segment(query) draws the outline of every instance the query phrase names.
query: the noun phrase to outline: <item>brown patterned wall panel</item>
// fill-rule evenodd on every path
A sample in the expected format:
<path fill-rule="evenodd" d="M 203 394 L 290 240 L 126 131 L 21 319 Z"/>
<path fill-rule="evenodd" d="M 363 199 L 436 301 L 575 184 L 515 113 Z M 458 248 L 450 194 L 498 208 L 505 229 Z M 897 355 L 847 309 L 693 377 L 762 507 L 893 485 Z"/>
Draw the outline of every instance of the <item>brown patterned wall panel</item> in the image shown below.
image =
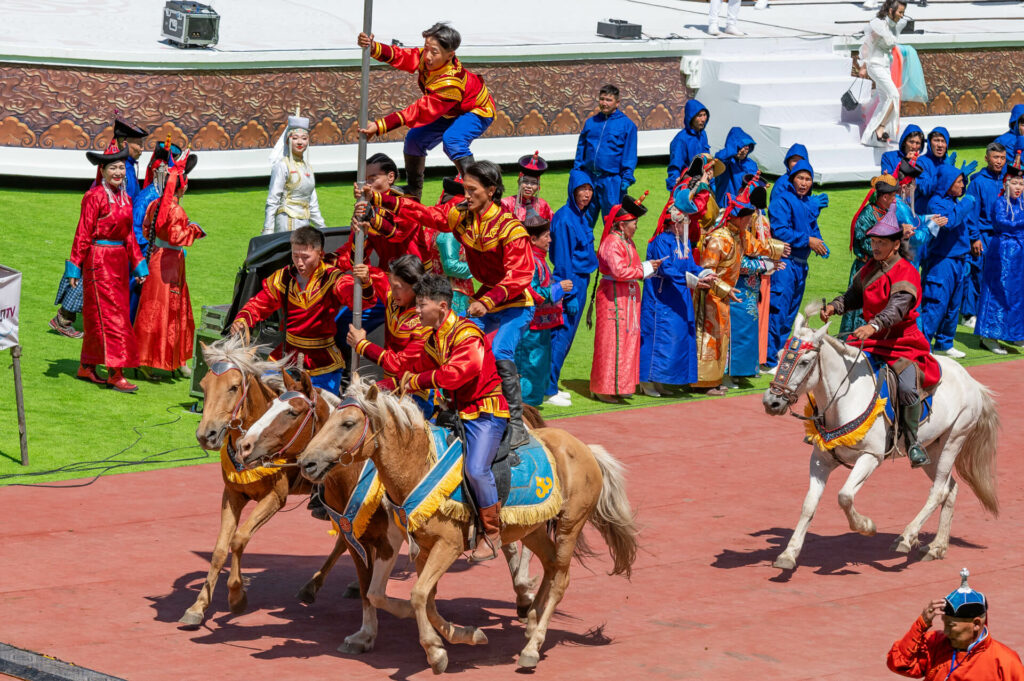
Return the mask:
<path fill-rule="evenodd" d="M 170 130 L 176 143 L 190 142 L 204 149 L 239 149 L 266 148 L 276 141 L 287 115 L 297 107 L 313 120 L 313 140 L 320 145 L 352 142 L 358 109 L 359 71 L 351 68 L 314 68 L 298 70 L 130 71 L 0 64 L 0 146 L 43 146 L 43 134 L 50 148 L 104 148 L 110 137 L 110 122 L 116 108 L 136 123 L 158 131 L 148 139 L 150 148 Z M 616 83 L 622 91 L 622 109 L 645 129 L 667 129 L 679 126 L 683 104 L 692 93 L 684 86 L 676 57 L 650 59 L 469 65 L 486 80 L 500 112 L 486 134 L 487 138 L 524 134 L 573 134 L 595 110 L 597 91 L 606 82 Z M 414 77 L 387 67 L 376 67 L 371 74 L 371 117 L 406 107 L 420 94 Z M 402 140 L 404 129 L 385 134 L 384 140 Z"/>
<path fill-rule="evenodd" d="M 993 48 L 987 49 L 944 50 L 918 50 L 929 97 L 928 103 L 904 102 L 901 108 L 903 115 L 913 116 L 1009 112 L 1016 103 L 1024 103 L 1024 93 L 1020 87 L 1024 80 L 1024 48 Z"/>

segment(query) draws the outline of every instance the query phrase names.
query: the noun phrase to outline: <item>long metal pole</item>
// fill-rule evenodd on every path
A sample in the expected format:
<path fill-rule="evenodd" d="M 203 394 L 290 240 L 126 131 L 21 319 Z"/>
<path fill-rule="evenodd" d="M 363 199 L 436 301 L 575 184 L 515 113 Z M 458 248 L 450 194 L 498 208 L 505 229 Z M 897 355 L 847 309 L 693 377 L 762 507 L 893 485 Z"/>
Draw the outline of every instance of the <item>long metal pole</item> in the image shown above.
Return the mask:
<path fill-rule="evenodd" d="M 370 46 L 362 49 L 359 128 L 365 128 L 368 124 L 368 102 L 370 55 Z M 367 136 L 363 133 L 359 133 L 357 159 L 357 185 L 361 191 L 366 181 Z M 353 313 L 352 322 L 356 329 L 361 328 L 362 304 L 362 286 L 359 280 L 355 278 L 352 309 Z M 364 257 L 364 232 L 357 230 L 354 242 L 353 264 L 362 264 Z M 372 14 L 373 0 L 364 0 L 362 32 L 369 36 L 372 30 Z M 351 354 L 350 371 L 353 375 L 358 369 L 358 355 L 353 346 Z"/>

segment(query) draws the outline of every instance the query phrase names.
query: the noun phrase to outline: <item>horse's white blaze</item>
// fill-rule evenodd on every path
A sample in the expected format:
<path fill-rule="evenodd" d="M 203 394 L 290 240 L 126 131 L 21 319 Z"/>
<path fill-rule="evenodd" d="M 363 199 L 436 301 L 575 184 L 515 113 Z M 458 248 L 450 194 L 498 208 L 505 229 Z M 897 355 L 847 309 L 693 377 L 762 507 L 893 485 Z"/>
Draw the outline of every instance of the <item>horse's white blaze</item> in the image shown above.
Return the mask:
<path fill-rule="evenodd" d="M 258 442 L 266 428 L 276 419 L 278 415 L 289 409 L 288 401 L 274 400 L 264 414 L 248 429 L 245 440 L 253 443 Z"/>

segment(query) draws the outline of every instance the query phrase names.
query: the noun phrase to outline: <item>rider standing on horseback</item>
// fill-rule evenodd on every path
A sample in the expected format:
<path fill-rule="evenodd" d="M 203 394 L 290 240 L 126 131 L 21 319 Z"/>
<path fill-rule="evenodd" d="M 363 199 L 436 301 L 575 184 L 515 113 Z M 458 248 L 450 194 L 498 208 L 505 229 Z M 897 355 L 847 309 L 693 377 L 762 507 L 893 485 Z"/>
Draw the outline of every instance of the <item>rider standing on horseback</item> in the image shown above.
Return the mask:
<path fill-rule="evenodd" d="M 473 563 L 495 558 L 502 544 L 501 535 L 500 505 L 495 481 L 491 469 L 508 422 L 509 411 L 493 355 L 479 327 L 469 320 L 458 316 L 451 310 L 452 290 L 448 278 L 435 274 L 425 274 L 413 287 L 416 297 L 416 307 L 423 325 L 430 329 L 424 348 L 418 360 L 409 365 L 401 380 L 402 391 L 413 392 L 431 388 L 444 391 L 463 424 L 466 440 L 464 468 L 476 501 L 485 533 L 485 541 L 479 542 L 470 559 Z"/>
<path fill-rule="evenodd" d="M 883 364 L 890 365 L 897 376 L 900 422 L 909 459 L 913 468 L 929 465 L 930 459 L 917 436 L 922 410 L 922 391 L 932 391 L 941 376 L 938 363 L 930 353 L 929 343 L 916 324 L 921 296 L 921 280 L 918 271 L 903 255 L 902 242 L 903 234 L 893 206 L 883 218 L 867 232 L 871 239 L 872 259 L 862 268 L 845 294 L 839 296 L 821 310 L 820 317 L 826 323 L 831 316 L 862 308 L 865 323 L 853 331 L 848 342 L 863 349 L 876 369 Z"/>

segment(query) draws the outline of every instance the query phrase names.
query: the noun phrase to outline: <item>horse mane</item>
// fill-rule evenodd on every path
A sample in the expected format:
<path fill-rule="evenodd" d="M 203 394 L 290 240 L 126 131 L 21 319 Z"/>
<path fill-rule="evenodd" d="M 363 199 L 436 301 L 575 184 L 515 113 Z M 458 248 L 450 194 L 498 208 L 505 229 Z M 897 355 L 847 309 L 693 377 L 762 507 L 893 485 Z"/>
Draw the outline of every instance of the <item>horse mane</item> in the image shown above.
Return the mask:
<path fill-rule="evenodd" d="M 269 346 L 263 345 L 247 344 L 241 336 L 232 334 L 211 344 L 201 346 L 205 362 L 209 367 L 218 362 L 225 362 L 233 364 L 245 375 L 254 375 L 269 387 L 279 393 L 284 391 L 283 380 L 280 375 L 281 370 L 287 368 L 291 363 L 287 360 L 272 361 L 264 358 L 271 351 Z"/>
<path fill-rule="evenodd" d="M 398 395 L 389 391 L 377 390 L 375 397 L 369 397 L 368 393 L 375 385 L 375 380 L 355 376 L 345 392 L 345 396 L 350 397 L 358 401 L 377 429 L 385 422 L 390 422 L 401 430 L 410 431 L 414 429 L 422 429 L 425 423 L 422 411 L 411 397 Z"/>

